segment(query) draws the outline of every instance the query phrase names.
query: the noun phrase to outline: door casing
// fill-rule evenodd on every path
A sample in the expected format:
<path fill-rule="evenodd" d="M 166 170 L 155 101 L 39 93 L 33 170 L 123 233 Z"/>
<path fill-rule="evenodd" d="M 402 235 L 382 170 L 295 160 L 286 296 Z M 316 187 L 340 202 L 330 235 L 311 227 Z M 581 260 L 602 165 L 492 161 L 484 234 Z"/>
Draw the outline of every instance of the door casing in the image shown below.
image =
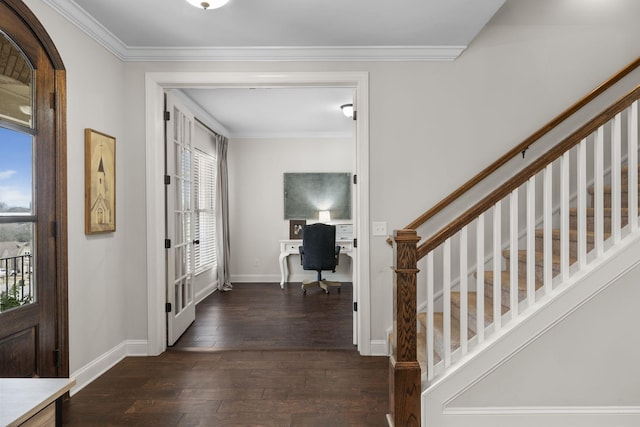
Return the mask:
<path fill-rule="evenodd" d="M 61 58 L 53 42 L 40 22 L 27 6 L 20 0 L 0 0 L 0 13 L 3 31 L 20 47 L 32 63 L 43 67 L 40 77 L 36 72 L 36 83 L 35 108 L 37 137 L 50 145 L 37 153 L 47 158 L 44 164 L 36 163 L 38 168 L 47 167 L 47 178 L 39 184 L 49 187 L 36 197 L 48 207 L 45 213 L 37 211 L 38 245 L 43 246 L 36 251 L 46 251 L 46 256 L 41 260 L 36 260 L 36 271 L 39 276 L 39 286 L 45 286 L 38 292 L 46 292 L 45 304 L 35 303 L 49 320 L 38 328 L 44 328 L 51 339 L 47 339 L 48 348 L 39 350 L 38 375 L 52 377 L 69 377 L 68 307 L 67 205 L 66 152 L 66 71 Z M 20 309 L 15 309 L 16 316 L 9 312 L 3 317 L 16 321 Z M 54 183 L 48 182 L 52 176 Z M 26 310 L 34 309 L 26 305 Z M 45 67 L 51 70 L 44 73 Z"/>
<path fill-rule="evenodd" d="M 162 114 L 165 90 L 189 87 L 294 87 L 299 86 L 334 87 L 353 87 L 358 114 L 356 137 L 356 159 L 355 172 L 358 176 L 356 207 L 355 235 L 359 241 L 353 263 L 357 285 L 354 289 L 354 300 L 358 302 L 357 321 L 357 338 L 359 352 L 364 355 L 371 354 L 369 263 L 369 132 L 368 72 L 148 72 L 145 77 L 146 151 L 147 263 L 148 317 L 148 355 L 158 355 L 166 350 L 165 306 L 164 281 L 160 274 L 165 271 L 164 240 L 164 154 L 163 149 L 164 127 Z"/>

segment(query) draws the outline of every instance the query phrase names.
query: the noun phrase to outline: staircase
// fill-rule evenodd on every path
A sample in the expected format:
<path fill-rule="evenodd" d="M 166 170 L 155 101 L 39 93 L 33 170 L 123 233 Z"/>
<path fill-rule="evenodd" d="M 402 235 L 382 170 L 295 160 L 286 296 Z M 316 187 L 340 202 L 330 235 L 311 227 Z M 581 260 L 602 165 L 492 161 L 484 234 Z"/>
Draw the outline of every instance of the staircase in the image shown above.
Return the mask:
<path fill-rule="evenodd" d="M 494 306 L 494 295 L 499 294 L 500 315 L 508 314 L 511 301 L 511 273 L 508 269 L 499 271 L 500 278 L 497 292 L 494 288 L 496 271 L 485 271 L 483 283 L 484 289 L 484 303 L 483 307 L 484 327 L 486 328 L 493 324 Z M 460 291 L 451 291 L 450 298 L 451 323 L 450 328 L 450 352 L 454 353 L 460 349 L 461 323 L 460 313 L 464 312 L 461 302 L 463 298 Z M 537 292 L 544 284 L 544 228 L 535 228 L 535 274 L 534 288 Z M 434 312 L 433 326 L 434 334 L 434 361 L 437 365 L 445 356 L 444 347 L 445 343 L 444 316 L 443 312 Z M 570 267 L 577 263 L 578 251 L 578 209 L 570 208 L 569 214 L 570 218 L 568 235 Z M 483 325 L 478 320 L 478 293 L 474 292 L 467 293 L 467 302 L 468 306 L 466 323 L 468 327 L 467 334 L 468 339 L 475 338 L 479 325 Z M 527 254 L 526 250 L 519 250 L 517 256 L 518 267 L 517 282 L 517 302 L 522 303 L 527 298 L 527 276 L 522 272 L 526 271 Z M 611 237 L 612 223 L 611 186 L 604 186 L 603 226 L 605 243 Z M 552 264 L 552 278 L 556 278 L 560 272 L 561 232 L 557 227 L 551 230 Z M 586 220 L 586 252 L 591 252 L 595 246 L 595 208 L 587 208 L 585 212 Z M 417 341 L 419 350 L 424 350 L 426 346 L 427 312 L 422 311 L 418 313 L 419 324 Z M 629 224 L 628 208 L 620 208 L 620 224 L 623 228 Z M 426 351 L 418 351 L 418 359 L 422 372 L 426 372 Z M 621 188 L 621 199 L 623 207 L 628 205 L 628 185 L 624 184 Z M 502 255 L 507 267 L 511 265 L 511 251 L 504 251 Z M 590 186 L 588 190 L 591 206 L 595 205 L 594 187 Z M 628 168 L 625 164 L 622 170 L 622 182 L 628 183 Z M 476 271 L 474 278 L 478 279 Z M 640 172 L 635 178 L 640 177 Z"/>
<path fill-rule="evenodd" d="M 538 133 L 518 146 L 407 227 L 394 233 L 394 328 L 391 334 L 389 425 L 421 425 L 425 419 L 419 408 L 435 407 L 443 410 L 444 404 L 428 405 L 432 387 L 441 387 L 453 374 L 476 360 L 487 350 L 502 345 L 539 312 L 556 301 L 622 250 L 640 239 L 638 208 L 640 176 L 638 157 L 640 87 L 636 87 L 604 111 L 537 158 L 447 225 L 422 242 L 416 231 L 434 215 L 532 144 L 542 135 L 581 106 L 573 106 Z M 611 80 L 617 79 L 640 66 L 639 58 Z M 587 104 L 591 95 L 582 100 Z"/>

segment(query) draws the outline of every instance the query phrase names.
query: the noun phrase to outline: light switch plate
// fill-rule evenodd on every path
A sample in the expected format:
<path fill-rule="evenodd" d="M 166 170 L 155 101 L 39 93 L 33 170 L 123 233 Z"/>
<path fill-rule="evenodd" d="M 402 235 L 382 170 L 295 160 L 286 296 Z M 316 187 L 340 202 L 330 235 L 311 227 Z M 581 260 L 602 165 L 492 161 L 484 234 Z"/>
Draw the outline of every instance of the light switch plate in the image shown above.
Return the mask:
<path fill-rule="evenodd" d="M 373 222 L 372 223 L 372 235 L 375 236 L 387 236 L 387 223 L 384 221 L 375 221 Z"/>

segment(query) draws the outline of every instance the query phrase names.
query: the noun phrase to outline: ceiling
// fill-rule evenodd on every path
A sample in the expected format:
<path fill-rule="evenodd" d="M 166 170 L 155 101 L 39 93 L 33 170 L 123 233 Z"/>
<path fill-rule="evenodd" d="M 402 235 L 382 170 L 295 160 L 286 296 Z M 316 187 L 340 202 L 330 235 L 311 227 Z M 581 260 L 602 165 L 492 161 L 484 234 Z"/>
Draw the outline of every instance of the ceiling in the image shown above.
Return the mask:
<path fill-rule="evenodd" d="M 344 104 L 353 103 L 353 88 L 315 88 L 297 87 L 295 88 L 266 88 L 244 89 L 233 88 L 223 89 L 182 89 L 183 93 L 222 125 L 228 135 L 237 138 L 352 138 L 355 127 L 354 121 L 343 114 L 339 107 Z"/>
<path fill-rule="evenodd" d="M 192 6 L 183 0 L 43 0 L 123 60 L 183 60 L 188 59 L 247 60 L 451 60 L 459 55 L 506 0 L 396 0 L 392 1 L 348 0 L 232 0 L 222 8 L 206 11 Z"/>
<path fill-rule="evenodd" d="M 192 6 L 183 0 L 42 0 L 123 61 L 169 61 L 192 60 L 222 61 L 239 60 L 262 61 L 431 61 L 452 60 L 458 57 L 506 0 L 395 0 L 391 2 L 364 0 L 232 0 L 222 8 L 206 11 Z M 230 137 L 347 137 L 353 135 L 353 123 L 341 114 L 339 106 L 353 99 L 353 91 L 347 88 L 201 89 L 182 90 L 185 94 L 220 123 Z"/>

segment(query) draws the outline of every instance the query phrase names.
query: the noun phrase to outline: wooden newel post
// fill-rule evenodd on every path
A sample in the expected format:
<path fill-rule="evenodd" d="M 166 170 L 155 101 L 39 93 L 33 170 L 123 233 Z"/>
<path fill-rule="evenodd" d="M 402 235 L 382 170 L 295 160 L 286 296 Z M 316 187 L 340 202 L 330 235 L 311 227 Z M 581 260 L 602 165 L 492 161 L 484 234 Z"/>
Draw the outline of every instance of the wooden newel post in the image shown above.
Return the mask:
<path fill-rule="evenodd" d="M 389 383 L 390 413 L 388 417 L 389 425 L 399 427 L 420 426 L 420 419 L 421 371 L 417 358 L 417 325 L 416 304 L 417 272 L 417 244 L 420 240 L 415 230 L 395 230 L 393 238 L 394 260 L 393 318 L 394 326 L 392 348 L 389 369 Z"/>

